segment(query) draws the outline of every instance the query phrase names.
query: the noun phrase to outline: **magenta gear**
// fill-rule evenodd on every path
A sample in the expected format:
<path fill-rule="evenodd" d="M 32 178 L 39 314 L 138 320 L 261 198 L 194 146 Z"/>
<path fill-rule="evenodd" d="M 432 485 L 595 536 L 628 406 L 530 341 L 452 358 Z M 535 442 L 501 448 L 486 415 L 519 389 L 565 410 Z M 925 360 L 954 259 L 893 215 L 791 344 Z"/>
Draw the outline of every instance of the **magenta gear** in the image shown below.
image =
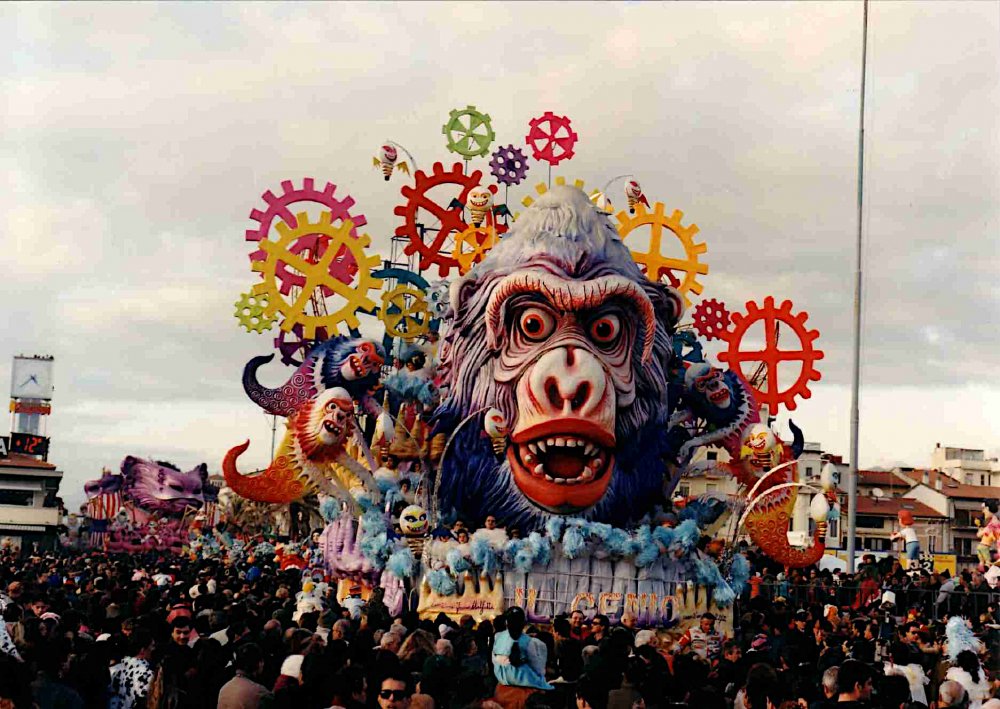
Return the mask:
<path fill-rule="evenodd" d="M 315 339 L 303 339 L 301 323 L 293 327 L 291 332 L 279 331 L 278 335 L 274 340 L 274 345 L 281 355 L 281 360 L 285 365 L 296 367 L 300 366 L 308 353 L 315 345 L 328 339 L 326 329 L 322 327 L 317 328 Z"/>
<path fill-rule="evenodd" d="M 501 183 L 505 185 L 518 185 L 525 179 L 528 169 L 527 156 L 518 148 L 511 144 L 497 149 L 493 154 L 490 162 L 491 174 Z"/>
<path fill-rule="evenodd" d="M 316 190 L 314 178 L 304 178 L 302 189 L 295 189 L 293 181 L 287 180 L 282 182 L 283 195 L 277 197 L 270 189 L 261 196 L 267 206 L 266 210 L 253 209 L 249 217 L 260 224 L 258 228 L 246 230 L 245 241 L 258 242 L 267 239 L 275 218 L 279 218 L 293 228 L 297 227 L 297 221 L 291 205 L 304 202 L 319 204 L 331 213 L 331 222 L 350 220 L 353 224 L 351 235 L 357 237 L 357 229 L 367 224 L 365 215 L 354 215 L 349 212 L 356 202 L 350 195 L 340 199 L 334 196 L 336 186 L 328 181 L 322 191 Z M 356 264 L 345 264 L 346 259 L 339 254 L 331 263 L 331 276 L 349 284 L 357 270 Z M 279 263 L 276 269 L 276 276 L 281 283 L 281 292 L 287 294 L 292 286 L 304 286 L 305 278 L 287 269 L 283 263 Z M 266 260 L 266 253 L 259 248 L 250 254 L 251 262 Z M 308 247 L 307 236 L 302 246 L 296 244 L 297 254 Z"/>
<path fill-rule="evenodd" d="M 529 132 L 525 140 L 533 155 L 536 160 L 544 160 L 554 166 L 564 160 L 571 159 L 575 154 L 574 147 L 578 139 L 578 134 L 573 131 L 569 117 L 555 115 L 551 111 L 547 111 L 542 116 L 529 120 Z"/>
<path fill-rule="evenodd" d="M 725 333 L 729 330 L 731 315 L 724 303 L 714 299 L 706 299 L 699 303 L 692 312 L 694 327 L 699 334 L 707 340 L 722 339 Z"/>

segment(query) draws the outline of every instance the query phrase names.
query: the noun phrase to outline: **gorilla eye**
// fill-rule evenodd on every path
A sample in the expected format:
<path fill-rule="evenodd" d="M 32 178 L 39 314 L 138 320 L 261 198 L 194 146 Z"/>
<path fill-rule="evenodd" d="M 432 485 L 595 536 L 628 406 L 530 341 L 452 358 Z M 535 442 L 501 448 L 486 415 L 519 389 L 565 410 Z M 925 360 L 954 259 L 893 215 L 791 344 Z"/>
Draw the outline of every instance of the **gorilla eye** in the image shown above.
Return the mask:
<path fill-rule="evenodd" d="M 547 338 L 553 331 L 555 327 L 555 319 L 548 311 L 535 307 L 531 307 L 524 310 L 521 314 L 519 320 L 519 327 L 527 339 L 538 342 Z"/>
<path fill-rule="evenodd" d="M 326 406 L 326 410 L 329 411 L 333 411 L 337 408 L 337 404 L 336 401 L 330 401 Z"/>
<path fill-rule="evenodd" d="M 590 326 L 590 334 L 593 340 L 598 343 L 604 345 L 613 343 L 618 337 L 621 331 L 621 326 L 620 321 L 617 315 L 609 314 L 601 317 L 592 322 Z"/>

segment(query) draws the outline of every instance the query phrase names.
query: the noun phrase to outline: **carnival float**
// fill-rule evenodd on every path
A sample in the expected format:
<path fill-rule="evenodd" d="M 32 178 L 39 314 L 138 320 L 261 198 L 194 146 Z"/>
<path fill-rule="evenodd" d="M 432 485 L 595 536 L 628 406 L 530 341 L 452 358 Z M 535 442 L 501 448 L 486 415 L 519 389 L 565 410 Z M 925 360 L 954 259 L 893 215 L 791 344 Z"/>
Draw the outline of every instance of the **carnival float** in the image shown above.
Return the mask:
<path fill-rule="evenodd" d="M 339 595 L 379 588 L 388 609 L 490 617 L 515 603 L 539 622 L 576 608 L 616 617 L 632 612 L 643 626 L 672 627 L 709 608 L 724 612 L 746 585 L 751 569 L 737 542 L 747 539 L 778 564 L 797 568 L 822 557 L 827 519 L 836 514 L 831 473 L 807 482 L 795 462 L 804 444 L 798 427 L 783 437 L 772 427 L 774 416 L 808 398 L 823 355 L 805 312 L 774 296 L 748 300 L 741 310 L 704 295 L 708 246 L 682 212 L 646 195 L 635 174 L 617 174 L 596 190 L 551 171 L 573 160 L 580 137 L 569 118 L 548 111 L 529 122 L 522 144 L 496 145 L 492 118 L 472 105 L 451 111 L 440 131 L 455 160 L 420 169 L 412 153 L 396 141 L 384 140 L 372 162 L 387 183 L 402 182 L 389 255 L 375 254 L 360 205 L 333 182 L 308 177 L 264 191 L 245 234 L 254 281 L 235 303 L 235 318 L 247 332 L 273 338 L 274 353 L 254 357 L 243 368 L 242 383 L 251 402 L 286 424 L 267 469 L 241 472 L 240 456 L 259 441 L 234 442 L 221 464 L 229 494 L 276 512 L 310 500 L 326 520 L 315 558 L 301 558 L 301 548 L 256 544 L 257 555 L 282 554 L 282 563 L 339 587 Z M 681 479 L 708 471 L 734 476 L 742 492 L 738 497 L 677 495 Z M 547 174 L 513 207 L 510 194 L 539 169 Z M 796 504 L 803 495 L 812 520 L 806 530 L 792 530 Z M 121 494 L 124 482 L 95 482 L 95 501 Z M 284 383 L 272 389 L 260 383 L 259 372 L 276 381 L 280 364 L 290 368 Z M 615 183 L 623 186 L 619 210 L 610 196 Z M 154 495 L 137 499 L 132 510 L 145 511 Z M 112 535 L 117 508 L 110 505 L 106 534 Z"/>

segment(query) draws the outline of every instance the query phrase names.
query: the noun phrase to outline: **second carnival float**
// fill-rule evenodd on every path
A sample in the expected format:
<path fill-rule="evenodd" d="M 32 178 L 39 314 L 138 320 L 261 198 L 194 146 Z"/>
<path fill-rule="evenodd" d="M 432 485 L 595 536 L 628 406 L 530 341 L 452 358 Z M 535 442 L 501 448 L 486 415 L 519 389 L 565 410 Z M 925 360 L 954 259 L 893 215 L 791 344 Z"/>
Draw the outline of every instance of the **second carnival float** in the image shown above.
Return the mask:
<path fill-rule="evenodd" d="M 254 281 L 236 303 L 235 318 L 248 332 L 272 338 L 276 352 L 255 357 L 243 366 L 242 382 L 250 402 L 285 424 L 267 469 L 240 470 L 240 454 L 268 440 L 235 441 L 221 463 L 224 485 L 213 486 L 205 464 L 185 473 L 172 464 L 127 457 L 118 473 L 87 484 L 88 501 L 72 543 L 128 552 L 156 549 L 238 563 L 275 563 L 302 576 L 301 606 L 317 603 L 324 592 L 381 599 L 391 612 L 491 618 L 516 604 L 539 624 L 574 610 L 617 618 L 631 613 L 639 626 L 681 631 L 708 610 L 730 624 L 732 605 L 750 579 L 746 543 L 786 568 L 815 564 L 823 554 L 827 522 L 837 514 L 832 468 L 808 482 L 795 462 L 804 447 L 800 429 L 779 435 L 772 418 L 808 396 L 823 354 L 805 312 L 779 296 L 748 294 L 742 308 L 704 297 L 708 248 L 697 228 L 676 206 L 647 198 L 635 174 L 615 175 L 597 190 L 553 173 L 571 163 L 579 140 L 571 118 L 546 111 L 524 127 L 524 144 L 497 146 L 491 117 L 470 105 L 450 112 L 440 130 L 456 159 L 421 169 L 405 146 L 387 139 L 373 157 L 373 179 L 402 182 L 390 255 L 373 253 L 361 205 L 328 179 L 291 179 L 266 191 L 252 210 L 245 236 Z M 678 495 L 682 478 L 709 474 L 733 476 L 741 494 Z M 284 385 L 268 389 L 257 380 L 262 367 L 273 381 L 281 364 L 289 368 Z M 530 196 L 509 206 L 510 189 L 524 183 Z M 309 540 L 309 511 L 323 529 L 317 540 Z M 474 160 L 488 161 L 489 174 L 471 166 Z"/>

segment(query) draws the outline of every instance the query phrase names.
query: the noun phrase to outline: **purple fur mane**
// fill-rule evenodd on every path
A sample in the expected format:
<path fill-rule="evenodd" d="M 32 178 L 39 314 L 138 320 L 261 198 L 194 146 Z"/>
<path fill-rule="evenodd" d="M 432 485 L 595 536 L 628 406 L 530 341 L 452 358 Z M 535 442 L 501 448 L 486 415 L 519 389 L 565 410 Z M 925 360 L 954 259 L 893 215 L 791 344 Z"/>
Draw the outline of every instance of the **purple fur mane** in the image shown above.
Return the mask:
<path fill-rule="evenodd" d="M 450 432 L 470 413 L 493 406 L 501 409 L 514 431 L 520 414 L 517 390 L 519 379 L 504 371 L 503 348 L 511 328 L 505 320 L 501 335 L 489 332 L 487 311 L 499 287 L 514 274 L 527 274 L 538 280 L 550 279 L 589 294 L 604 287 L 587 285 L 599 278 L 636 289 L 653 307 L 647 320 L 642 313 L 627 312 L 623 327 L 635 337 L 618 375 L 627 379 L 632 391 L 618 394 L 614 418 L 615 450 L 610 485 L 598 502 L 578 515 L 596 521 L 622 523 L 640 518 L 663 496 L 667 449 L 666 423 L 669 418 L 667 371 L 672 355 L 671 336 L 683 303 L 675 290 L 645 278 L 605 215 L 594 208 L 579 189 L 557 186 L 540 198 L 480 264 L 451 288 L 452 317 L 443 342 L 440 371 L 448 395 L 434 416 L 435 431 Z M 532 502 L 518 487 L 507 459 L 496 459 L 480 420 L 461 429 L 441 465 L 438 491 L 442 510 L 452 509 L 466 520 L 480 521 L 489 513 L 525 530 L 540 528 L 554 513 Z M 517 364 L 529 368 L 534 364 L 530 358 Z M 499 305 L 506 311 L 511 298 Z"/>

